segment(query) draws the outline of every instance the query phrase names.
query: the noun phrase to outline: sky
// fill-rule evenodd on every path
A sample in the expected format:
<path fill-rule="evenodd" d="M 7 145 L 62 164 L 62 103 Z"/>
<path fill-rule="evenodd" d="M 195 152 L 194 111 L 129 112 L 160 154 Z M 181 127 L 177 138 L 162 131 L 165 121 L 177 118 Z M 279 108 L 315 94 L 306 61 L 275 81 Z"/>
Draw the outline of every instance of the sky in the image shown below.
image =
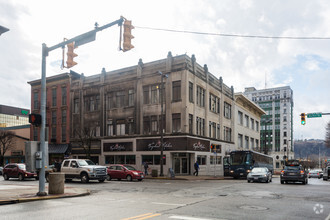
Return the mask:
<path fill-rule="evenodd" d="M 43 43 L 50 47 L 62 42 L 64 38 L 69 39 L 94 29 L 95 21 L 101 26 L 117 20 L 122 16 L 131 21 L 135 27 L 132 31 L 134 49 L 126 52 L 119 51 L 119 27 L 116 25 L 96 33 L 96 40 L 75 49 L 77 65 L 71 68 L 75 72 L 82 73 L 86 76 L 99 74 L 104 68 L 109 71 L 137 65 L 140 58 L 145 63 L 166 58 L 169 51 L 175 56 L 184 54 L 196 56 L 197 63 L 201 65 L 207 64 L 210 73 L 218 77 L 222 77 L 226 85 L 234 87 L 235 92 L 244 92 L 244 88 L 251 87 L 259 89 L 290 86 L 293 91 L 294 106 L 293 115 L 293 139 L 325 139 L 325 126 L 330 120 L 330 115 L 319 118 L 308 118 L 305 127 L 300 124 L 300 114 L 316 112 L 330 113 L 330 2 L 326 0 L 274 0 L 168 0 L 164 1 L 128 0 L 124 1 L 102 0 L 87 1 L 83 0 L 31 0 L 27 1 L 11 0 L 0 0 L 0 24 L 10 30 L 0 36 L 0 104 L 30 109 L 31 105 L 31 87 L 27 82 L 41 78 L 41 48 Z M 50 76 L 70 71 L 61 68 L 62 50 L 58 49 L 50 52 L 47 58 L 46 75 Z M 318 40 L 306 40 L 298 39 L 229 37 L 218 35 L 195 34 L 155 30 L 149 28 L 207 33 L 277 37 L 329 38 Z"/>

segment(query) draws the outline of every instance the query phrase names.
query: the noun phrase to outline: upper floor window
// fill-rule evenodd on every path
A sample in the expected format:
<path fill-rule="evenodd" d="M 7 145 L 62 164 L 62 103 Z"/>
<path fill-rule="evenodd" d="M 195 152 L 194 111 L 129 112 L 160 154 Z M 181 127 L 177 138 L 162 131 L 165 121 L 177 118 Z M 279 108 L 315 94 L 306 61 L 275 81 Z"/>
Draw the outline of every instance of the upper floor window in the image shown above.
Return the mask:
<path fill-rule="evenodd" d="M 74 100 L 74 113 L 79 113 L 79 100 L 80 99 L 76 98 Z"/>
<path fill-rule="evenodd" d="M 144 86 L 143 89 L 143 103 L 145 104 L 149 104 L 149 86 Z"/>
<path fill-rule="evenodd" d="M 158 94 L 157 96 L 158 90 L 158 86 L 156 85 L 152 85 L 151 88 L 151 104 L 155 104 L 158 103 Z"/>
<path fill-rule="evenodd" d="M 62 93 L 62 105 L 65 106 L 67 105 L 67 88 L 66 87 L 62 87 L 61 91 Z"/>
<path fill-rule="evenodd" d="M 243 125 L 243 113 L 239 111 L 238 112 L 238 123 L 241 125 Z"/>
<path fill-rule="evenodd" d="M 220 110 L 220 99 L 216 96 L 210 93 L 209 100 L 209 110 L 215 113 L 219 113 L 220 112 L 219 108 Z"/>
<path fill-rule="evenodd" d="M 57 94 L 57 89 L 55 88 L 53 88 L 52 91 L 52 106 L 56 106 L 57 99 L 57 95 L 56 92 Z"/>
<path fill-rule="evenodd" d="M 39 109 L 39 100 L 38 102 L 39 98 L 38 100 L 39 94 L 38 92 L 34 92 L 33 97 L 34 107 L 35 111 L 37 109 Z"/>
<path fill-rule="evenodd" d="M 224 140 L 227 141 L 231 141 L 231 132 L 232 134 L 231 128 L 227 127 L 224 127 Z"/>
<path fill-rule="evenodd" d="M 134 91 L 135 90 L 132 89 L 128 90 L 128 106 L 134 106 Z"/>
<path fill-rule="evenodd" d="M 248 127 L 249 127 L 249 116 L 247 115 L 245 115 L 245 126 Z"/>
<path fill-rule="evenodd" d="M 172 132 L 174 133 L 181 132 L 181 114 L 179 113 L 175 114 L 172 114 Z"/>
<path fill-rule="evenodd" d="M 201 107 L 204 107 L 205 105 L 205 90 L 202 88 L 198 86 L 197 87 L 197 93 L 196 98 L 197 96 L 196 100 L 197 98 L 197 105 Z"/>
<path fill-rule="evenodd" d="M 189 82 L 189 102 L 193 103 L 193 83 L 191 82 Z"/>
<path fill-rule="evenodd" d="M 224 117 L 230 119 L 231 119 L 231 105 L 226 102 L 224 102 Z"/>
<path fill-rule="evenodd" d="M 172 82 L 172 92 L 173 98 L 172 96 L 172 101 L 181 101 L 181 81 L 176 81 Z"/>
<path fill-rule="evenodd" d="M 119 108 L 124 107 L 124 100 L 125 96 L 124 91 L 120 91 L 116 92 L 116 108 Z"/>

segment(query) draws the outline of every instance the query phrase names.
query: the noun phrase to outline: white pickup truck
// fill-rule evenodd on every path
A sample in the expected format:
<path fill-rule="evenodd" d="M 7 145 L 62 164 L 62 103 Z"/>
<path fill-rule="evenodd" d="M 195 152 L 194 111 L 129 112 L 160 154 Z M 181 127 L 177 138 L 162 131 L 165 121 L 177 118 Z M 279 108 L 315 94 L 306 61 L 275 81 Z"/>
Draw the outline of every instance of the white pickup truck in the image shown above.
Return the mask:
<path fill-rule="evenodd" d="M 65 179 L 66 181 L 70 181 L 73 179 L 79 179 L 84 183 L 88 183 L 90 179 L 91 180 L 97 180 L 100 182 L 104 182 L 107 176 L 107 169 L 105 166 L 95 165 L 91 160 L 85 159 L 67 159 L 62 162 L 61 168 L 61 172 L 65 174 Z"/>

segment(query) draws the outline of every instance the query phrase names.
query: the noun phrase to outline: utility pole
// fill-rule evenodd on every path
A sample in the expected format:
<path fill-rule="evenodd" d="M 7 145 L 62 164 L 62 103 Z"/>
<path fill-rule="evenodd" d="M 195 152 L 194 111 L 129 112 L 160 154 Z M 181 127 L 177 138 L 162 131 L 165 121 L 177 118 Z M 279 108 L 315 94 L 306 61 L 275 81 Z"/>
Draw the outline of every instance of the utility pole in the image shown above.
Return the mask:
<path fill-rule="evenodd" d="M 46 113 L 46 57 L 48 56 L 49 52 L 58 48 L 62 48 L 66 45 L 70 43 L 74 42 L 75 47 L 88 43 L 95 40 L 96 33 L 110 27 L 115 25 L 122 26 L 124 19 L 122 16 L 121 18 L 115 21 L 100 27 L 96 25 L 94 30 L 90 31 L 55 45 L 51 47 L 47 47 L 45 43 L 42 44 L 42 63 L 41 86 L 41 110 L 40 108 L 42 122 L 41 120 L 40 139 L 40 148 L 42 155 L 41 169 L 39 173 L 39 192 L 36 194 L 39 196 L 44 196 L 48 194 L 45 191 L 45 165 L 46 167 L 45 160 L 46 156 L 45 139 L 45 135 Z"/>

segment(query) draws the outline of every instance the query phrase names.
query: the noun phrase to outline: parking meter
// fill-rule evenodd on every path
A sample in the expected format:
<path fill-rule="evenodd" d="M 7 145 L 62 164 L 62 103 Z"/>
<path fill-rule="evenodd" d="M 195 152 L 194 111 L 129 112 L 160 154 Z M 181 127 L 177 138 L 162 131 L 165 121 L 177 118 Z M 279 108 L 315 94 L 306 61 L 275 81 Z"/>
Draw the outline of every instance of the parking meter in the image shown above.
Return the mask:
<path fill-rule="evenodd" d="M 37 151 L 35 154 L 36 169 L 41 169 L 42 167 L 42 152 L 41 151 Z"/>

